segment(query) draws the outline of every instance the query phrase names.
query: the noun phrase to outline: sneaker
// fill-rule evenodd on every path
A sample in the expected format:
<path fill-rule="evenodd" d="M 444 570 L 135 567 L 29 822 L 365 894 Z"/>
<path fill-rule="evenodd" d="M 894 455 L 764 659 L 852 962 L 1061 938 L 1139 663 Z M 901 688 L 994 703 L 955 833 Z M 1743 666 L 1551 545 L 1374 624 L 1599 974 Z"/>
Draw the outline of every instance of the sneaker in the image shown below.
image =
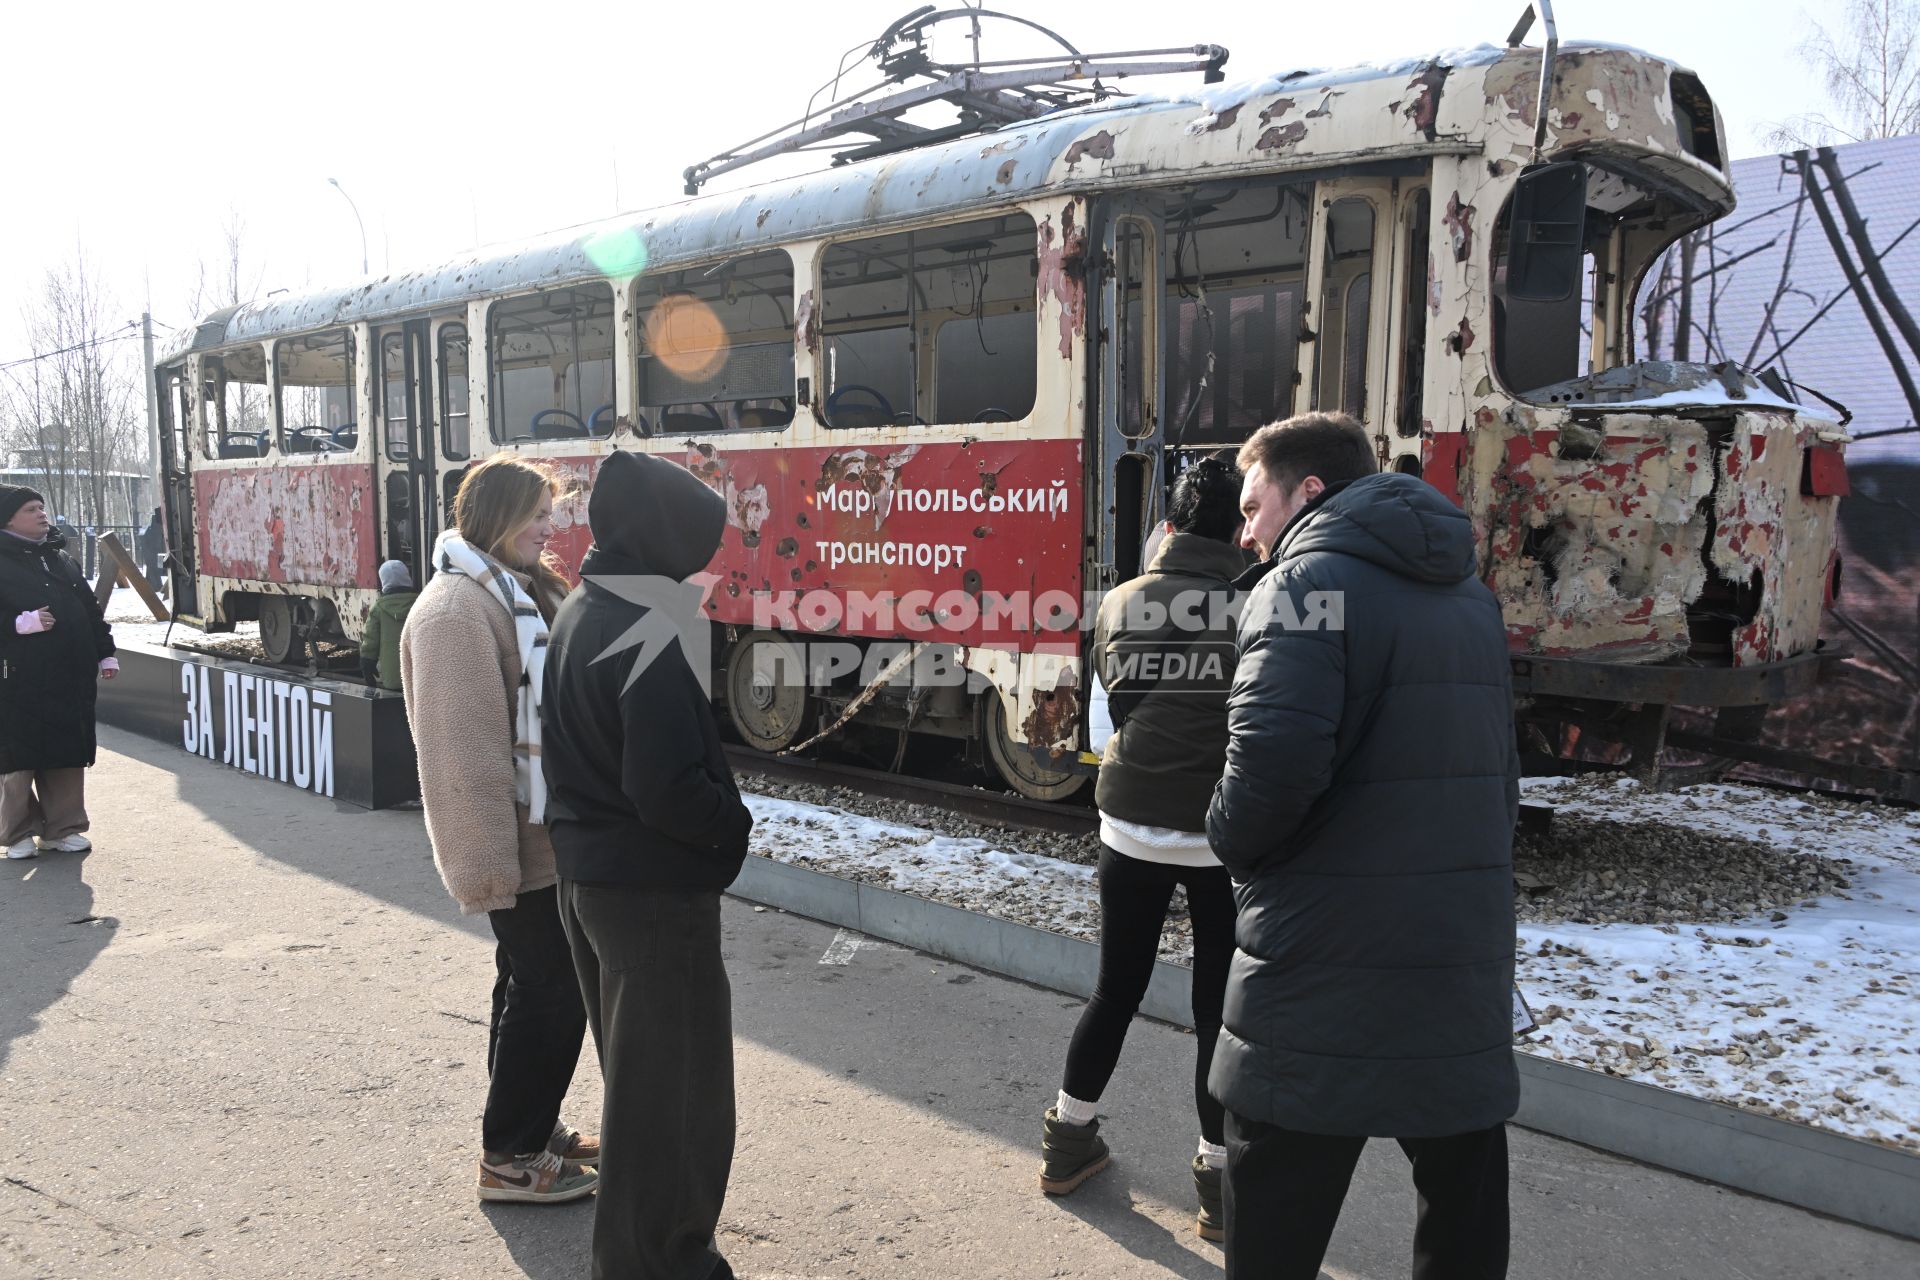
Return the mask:
<path fill-rule="evenodd" d="M 484 1201 L 533 1203 L 560 1203 L 579 1199 L 593 1192 L 598 1180 L 597 1172 L 564 1160 L 549 1151 L 524 1155 L 508 1156 L 484 1152 L 480 1166 L 478 1197 Z"/>
<path fill-rule="evenodd" d="M 1097 1118 L 1085 1125 L 1073 1125 L 1058 1119 L 1057 1108 L 1048 1108 L 1043 1121 L 1043 1165 L 1040 1177 L 1040 1188 L 1049 1195 L 1068 1195 L 1110 1163 L 1109 1149 L 1097 1132 L 1100 1123 Z"/>
<path fill-rule="evenodd" d="M 78 853 L 90 852 L 92 848 L 90 840 L 84 834 L 74 833 L 52 841 L 36 836 L 34 841 L 42 852 Z"/>
<path fill-rule="evenodd" d="M 583 1134 L 561 1122 L 557 1124 L 546 1150 L 564 1160 L 587 1166 L 597 1166 L 600 1161 L 600 1142 L 598 1137 Z"/>
<path fill-rule="evenodd" d="M 38 851 L 38 847 L 35 838 L 27 838 L 7 848 L 6 853 L 7 858 L 17 860 L 36 858 Z"/>
<path fill-rule="evenodd" d="M 1205 1240 L 1218 1243 L 1224 1241 L 1224 1220 L 1222 1198 L 1222 1170 L 1207 1163 L 1203 1157 L 1197 1156 L 1193 1160 L 1192 1169 L 1199 1206 L 1196 1222 L 1197 1233 Z"/>

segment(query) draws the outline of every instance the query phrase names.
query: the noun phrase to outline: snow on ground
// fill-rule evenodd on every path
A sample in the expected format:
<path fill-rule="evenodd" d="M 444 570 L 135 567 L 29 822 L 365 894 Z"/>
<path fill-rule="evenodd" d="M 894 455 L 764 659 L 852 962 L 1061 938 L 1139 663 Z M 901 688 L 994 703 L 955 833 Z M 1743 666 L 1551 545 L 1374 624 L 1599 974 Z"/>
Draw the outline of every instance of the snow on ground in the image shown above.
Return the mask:
<path fill-rule="evenodd" d="M 755 819 L 750 851 L 764 857 L 853 880 L 870 883 L 1087 940 L 1097 939 L 1098 911 L 1093 868 L 979 838 L 954 836 L 797 801 L 750 794 L 745 797 Z M 1190 959 L 1190 949 L 1168 958 Z"/>
<path fill-rule="evenodd" d="M 1651 846 L 1711 859 L 1717 846 L 1790 864 L 1820 859 L 1818 897 L 1780 900 L 1783 876 L 1753 913 L 1690 895 L 1652 897 L 1642 910 L 1657 923 L 1584 923 L 1531 919 L 1519 926 L 1516 972 L 1541 1027 L 1521 1045 L 1523 1051 L 1911 1150 L 1920 1144 L 1920 814 L 1740 786 L 1702 787 L 1680 794 L 1650 794 L 1629 780 L 1529 780 L 1527 799 L 1553 805 L 1559 815 L 1638 832 Z M 1003 841 L 954 837 L 823 806 L 752 795 L 755 854 L 1091 940 L 1097 938 L 1098 906 L 1092 868 L 1019 850 L 1014 832 Z M 1163 939 L 1162 958 L 1183 962 L 1191 958 L 1184 918 Z M 1614 896 L 1610 883 L 1595 896 L 1573 897 L 1583 918 L 1603 917 Z M 1522 910 L 1538 916 L 1543 905 L 1527 894 Z"/>
<path fill-rule="evenodd" d="M 122 586 L 115 588 L 104 613 L 117 643 L 139 643 L 162 648 L 168 644 L 243 658 L 255 655 L 259 652 L 258 624 L 253 622 L 236 623 L 232 632 L 209 634 L 187 624 L 154 620 L 150 609 L 134 589 Z"/>
<path fill-rule="evenodd" d="M 1729 922 L 1642 924 L 1523 923 L 1519 930 L 1518 979 L 1542 1026 L 1523 1045 L 1524 1051 L 1912 1150 L 1920 1145 L 1920 814 L 1736 785 L 1693 788 L 1681 794 L 1650 793 L 1631 780 L 1537 779 L 1525 784 L 1528 800 L 1554 805 L 1557 813 L 1657 829 L 1679 829 L 1768 844 L 1784 855 L 1809 854 L 1839 862 L 1848 875 L 1822 896 Z"/>

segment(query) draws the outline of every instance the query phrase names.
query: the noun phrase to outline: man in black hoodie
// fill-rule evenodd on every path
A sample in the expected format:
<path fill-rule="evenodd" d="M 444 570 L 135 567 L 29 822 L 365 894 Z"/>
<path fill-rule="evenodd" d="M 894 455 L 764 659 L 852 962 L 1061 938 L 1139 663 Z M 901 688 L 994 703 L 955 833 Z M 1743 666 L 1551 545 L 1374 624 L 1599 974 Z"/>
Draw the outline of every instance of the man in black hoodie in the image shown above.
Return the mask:
<path fill-rule="evenodd" d="M 742 866 L 752 821 L 733 780 L 709 703 L 668 618 L 687 578 L 711 560 L 725 528 L 724 499 L 679 466 L 651 455 L 615 452 L 603 461 L 590 498 L 589 521 L 595 544 L 582 564 L 583 583 L 559 608 L 552 630 L 542 698 L 543 758 L 561 909 L 600 1057 L 605 1087 L 592 1275 L 598 1280 L 731 1280 L 733 1273 L 713 1241 L 730 1171 L 735 1131 L 730 990 L 721 952 L 720 896 Z"/>
<path fill-rule="evenodd" d="M 1366 431 L 1345 415 L 1312 414 L 1259 430 L 1241 450 L 1243 538 L 1264 560 L 1236 584 L 1252 587 L 1242 613 L 1238 665 L 1228 704 L 1228 757 L 1206 821 L 1212 849 L 1236 881 L 1238 936 L 1209 1088 L 1227 1109 L 1226 1274 L 1270 1280 L 1316 1277 L 1359 1154 L 1369 1136 L 1394 1137 L 1409 1157 L 1420 1204 L 1414 1244 L 1414 1280 L 1493 1280 L 1507 1272 L 1508 1218 L 1505 1122 L 1517 1108 L 1518 1082 L 1510 1038 L 1514 929 L 1510 847 L 1519 796 L 1508 659 L 1500 604 L 1478 577 L 1467 516 L 1421 479 L 1377 472 Z"/>

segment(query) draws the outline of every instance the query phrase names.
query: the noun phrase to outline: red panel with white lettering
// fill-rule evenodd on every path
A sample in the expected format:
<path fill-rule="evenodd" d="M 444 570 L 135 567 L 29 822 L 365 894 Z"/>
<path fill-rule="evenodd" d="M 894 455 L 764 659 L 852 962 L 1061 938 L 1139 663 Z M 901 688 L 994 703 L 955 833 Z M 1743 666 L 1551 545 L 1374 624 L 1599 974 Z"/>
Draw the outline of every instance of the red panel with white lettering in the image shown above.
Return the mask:
<path fill-rule="evenodd" d="M 1072 440 L 797 449 L 736 447 L 701 443 L 673 456 L 728 500 L 728 525 L 720 551 L 710 564 L 709 615 L 718 622 L 853 636 L 923 638 L 1028 650 L 1074 625 L 1080 602 L 1083 522 L 1081 444 Z M 591 542 L 579 525 L 586 513 L 584 496 L 561 517 L 553 549 L 574 569 Z M 584 489 L 595 464 L 578 458 L 564 464 Z"/>

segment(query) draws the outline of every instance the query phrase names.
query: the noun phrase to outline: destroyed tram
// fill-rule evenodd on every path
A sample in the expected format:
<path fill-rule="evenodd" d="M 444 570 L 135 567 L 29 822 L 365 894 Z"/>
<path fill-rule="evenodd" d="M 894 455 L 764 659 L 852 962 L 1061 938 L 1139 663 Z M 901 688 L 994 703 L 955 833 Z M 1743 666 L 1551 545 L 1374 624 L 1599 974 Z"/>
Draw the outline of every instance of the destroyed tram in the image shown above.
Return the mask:
<path fill-rule="evenodd" d="M 1668 705 L 1761 709 L 1813 683 L 1820 618 L 1836 577 L 1835 508 L 1846 483 L 1838 416 L 1781 382 L 1733 367 L 1634 363 L 1635 294 L 1665 248 L 1735 207 L 1719 115 L 1698 76 L 1646 52 L 1594 44 L 1486 46 L 1399 65 L 1220 84 L 1225 51 L 1205 46 L 1133 71 L 1201 70 L 1209 82 L 1189 93 L 1119 97 L 1103 88 L 1137 54 L 1036 60 L 1026 82 L 1096 85 L 1092 94 L 1018 88 L 1019 74 L 929 61 L 930 17 L 908 17 L 881 38 L 882 96 L 833 104 L 771 144 L 689 169 L 689 185 L 826 136 L 866 137 L 829 171 L 679 203 L 405 273 L 209 315 L 157 363 L 174 579 L 183 617 L 214 631 L 257 618 L 271 659 L 296 659 L 309 639 L 358 639 L 384 558 L 408 561 L 420 581 L 465 465 L 501 447 L 559 464 L 582 490 L 556 512 L 556 548 L 572 569 L 587 547 L 585 491 L 610 450 L 648 450 L 688 466 L 729 501 L 729 528 L 704 582 L 719 700 L 744 742 L 768 751 L 799 745 L 855 704 L 865 729 L 960 738 L 1020 793 L 1058 799 L 1084 785 L 1100 745 L 1089 740 L 1081 599 L 1135 575 L 1173 475 L 1196 456 L 1239 444 L 1259 425 L 1312 409 L 1345 409 L 1369 425 L 1383 466 L 1423 477 L 1471 515 L 1485 579 L 1503 603 L 1523 722 L 1596 728 L 1656 749 Z M 971 687 L 812 666 L 806 680 L 769 679 L 820 634 L 893 653 L 909 640 L 971 673 Z M 906 124 L 904 105 L 957 104 L 962 121 L 941 131 Z"/>

